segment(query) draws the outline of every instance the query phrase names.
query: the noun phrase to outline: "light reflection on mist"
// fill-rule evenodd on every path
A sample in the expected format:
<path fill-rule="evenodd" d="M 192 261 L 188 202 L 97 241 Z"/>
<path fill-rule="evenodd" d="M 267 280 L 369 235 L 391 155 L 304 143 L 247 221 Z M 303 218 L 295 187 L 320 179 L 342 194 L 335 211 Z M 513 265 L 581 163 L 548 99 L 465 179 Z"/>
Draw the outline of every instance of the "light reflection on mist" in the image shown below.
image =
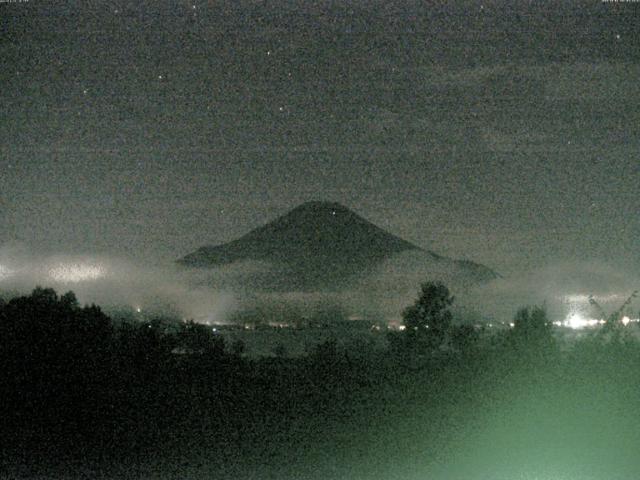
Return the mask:
<path fill-rule="evenodd" d="M 551 320 L 576 326 L 585 323 L 580 320 L 601 320 L 602 314 L 594 310 L 589 300 L 590 296 L 609 314 L 620 308 L 629 295 L 640 286 L 640 278 L 635 272 L 631 272 L 599 262 L 568 262 L 561 265 L 542 266 L 537 269 L 497 280 L 489 284 L 481 285 L 469 290 L 463 295 L 458 295 L 458 301 L 478 310 L 488 317 L 503 321 L 509 321 L 520 306 L 537 305 L 544 306 Z M 632 303 L 628 314 L 631 319 L 637 318 L 637 303 Z"/>
<path fill-rule="evenodd" d="M 270 292 L 251 290 L 246 280 L 263 273 L 270 266 L 251 262 L 227 265 L 217 269 L 195 270 L 180 268 L 171 263 L 161 266 L 135 263 L 121 258 L 93 255 L 59 255 L 44 257 L 0 249 L 0 290 L 27 293 L 37 285 L 54 288 L 61 293 L 73 289 L 81 303 L 95 303 L 104 307 L 121 306 L 159 314 L 169 314 L 207 324 L 229 323 L 239 309 L 255 310 L 258 305 L 277 316 L 306 315 L 328 305 L 343 307 L 345 317 L 358 317 L 400 325 L 402 309 L 415 300 L 421 282 L 429 278 L 437 279 L 443 275 L 431 261 L 415 262 L 414 257 L 391 259 L 338 292 Z M 614 311 L 640 283 L 636 277 L 604 265 L 584 264 L 566 264 L 524 273 L 516 277 L 502 278 L 483 285 L 461 287 L 445 280 L 455 297 L 458 321 L 471 323 L 494 322 L 510 322 L 519 307 L 529 305 L 545 305 L 552 322 L 573 328 L 591 324 L 590 319 L 599 319 L 589 304 L 590 294 L 607 311 Z M 637 317 L 637 309 L 625 313 L 633 322 Z"/>
<path fill-rule="evenodd" d="M 14 271 L 8 267 L 2 264 L 0 264 L 0 281 L 7 279 L 13 275 Z"/>
<path fill-rule="evenodd" d="M 51 279 L 56 282 L 69 283 L 77 283 L 87 281 L 96 280 L 102 278 L 107 274 L 107 270 L 102 264 L 82 263 L 76 262 L 78 263 L 60 263 L 52 267 L 48 270 L 48 274 Z"/>
<path fill-rule="evenodd" d="M 207 286 L 202 280 L 200 272 L 182 272 L 172 264 L 158 265 L 137 264 L 132 261 L 114 257 L 91 255 L 69 255 L 37 256 L 0 248 L 0 293 L 5 295 L 28 294 L 37 286 L 54 288 L 59 294 L 73 290 L 81 304 L 97 304 L 109 311 L 138 310 L 152 316 L 169 316 L 184 319 L 191 319 L 204 323 L 224 321 L 235 307 L 235 296 L 231 292 Z"/>

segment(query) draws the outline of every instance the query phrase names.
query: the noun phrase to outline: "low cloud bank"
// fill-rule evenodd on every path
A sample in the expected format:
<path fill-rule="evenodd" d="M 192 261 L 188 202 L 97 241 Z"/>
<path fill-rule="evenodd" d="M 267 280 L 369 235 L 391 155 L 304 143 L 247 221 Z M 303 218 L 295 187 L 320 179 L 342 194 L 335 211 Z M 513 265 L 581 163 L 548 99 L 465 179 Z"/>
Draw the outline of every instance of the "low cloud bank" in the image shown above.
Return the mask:
<path fill-rule="evenodd" d="M 107 309 L 127 308 L 162 315 L 172 315 L 204 322 L 222 321 L 236 306 L 235 296 L 233 292 L 205 287 L 200 274 L 196 272 L 185 272 L 172 265 L 138 265 L 125 259 L 100 255 L 34 255 L 15 248 L 0 248 L 0 292 L 5 296 L 28 293 L 37 285 L 53 288 L 60 293 L 73 290 L 82 304 L 95 303 Z"/>
<path fill-rule="evenodd" d="M 275 273 L 273 267 L 262 262 L 244 262 L 207 270 L 185 269 L 173 264 L 159 265 L 143 265 L 119 258 L 96 255 L 34 255 L 17 248 L 1 247 L 0 252 L 0 294 L 6 296 L 28 293 L 37 285 L 51 287 L 60 293 L 73 290 L 81 303 L 95 303 L 105 308 L 122 308 L 139 309 L 155 314 L 170 315 L 203 323 L 228 323 L 263 314 L 266 322 L 289 321 L 294 317 L 332 315 L 343 318 L 368 318 L 381 321 L 400 321 L 403 308 L 415 301 L 421 283 L 428 279 L 444 281 L 456 297 L 456 311 L 459 321 L 467 322 L 490 321 L 509 321 L 519 307 L 527 305 L 545 305 L 551 317 L 560 320 L 575 312 L 587 315 L 595 313 L 589 305 L 589 295 L 593 295 L 606 311 L 614 311 L 640 284 L 640 277 L 632 272 L 626 272 L 603 263 L 575 263 L 557 264 L 479 285 L 472 284 L 431 257 L 403 254 L 388 260 L 337 293 L 315 292 L 272 292 L 256 289 L 252 280 L 257 277 L 267 279 Z M 636 318 L 639 302 L 631 306 Z"/>
<path fill-rule="evenodd" d="M 509 320 L 520 305 L 544 305 L 552 318 L 560 320 L 576 312 L 589 316 L 599 315 L 589 304 L 590 294 L 608 314 L 620 307 L 633 291 L 640 289 L 640 277 L 634 272 L 625 271 L 602 262 L 575 262 L 545 266 L 522 274 L 516 277 L 498 279 L 488 284 L 476 287 L 463 296 L 464 305 L 474 306 L 484 314 L 500 320 Z M 640 301 L 630 305 L 635 318 L 640 307 Z"/>

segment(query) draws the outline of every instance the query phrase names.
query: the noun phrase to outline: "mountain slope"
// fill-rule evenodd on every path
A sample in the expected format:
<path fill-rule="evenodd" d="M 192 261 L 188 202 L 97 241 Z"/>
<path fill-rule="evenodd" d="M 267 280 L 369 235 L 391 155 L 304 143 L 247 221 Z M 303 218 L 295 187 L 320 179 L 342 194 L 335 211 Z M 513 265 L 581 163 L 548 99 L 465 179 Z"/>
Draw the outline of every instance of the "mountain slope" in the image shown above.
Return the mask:
<path fill-rule="evenodd" d="M 288 213 L 250 232 L 238 239 L 218 246 L 205 246 L 179 260 L 179 264 L 190 267 L 211 267 L 243 261 L 257 261 L 270 263 L 278 273 L 270 276 L 269 282 L 279 283 L 283 290 L 291 287 L 303 289 L 339 286 L 355 275 L 362 274 L 394 255 L 409 251 L 421 252 L 433 262 L 442 263 L 456 262 L 420 248 L 376 226 L 340 204 L 328 202 L 308 202 L 297 207 Z M 495 274 L 485 267 L 469 262 L 468 267 L 460 262 L 457 268 L 473 270 L 484 269 L 495 279 Z"/>

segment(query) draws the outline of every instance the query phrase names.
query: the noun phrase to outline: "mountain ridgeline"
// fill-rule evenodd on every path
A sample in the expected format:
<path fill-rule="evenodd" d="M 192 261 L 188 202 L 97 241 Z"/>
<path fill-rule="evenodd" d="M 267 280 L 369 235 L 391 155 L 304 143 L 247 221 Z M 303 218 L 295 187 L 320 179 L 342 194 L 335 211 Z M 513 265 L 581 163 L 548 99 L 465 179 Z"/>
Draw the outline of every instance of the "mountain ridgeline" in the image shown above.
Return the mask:
<path fill-rule="evenodd" d="M 186 267 L 209 268 L 246 261 L 265 262 L 271 266 L 271 273 L 268 280 L 274 289 L 289 290 L 331 289 L 339 287 L 355 277 L 362 277 L 384 261 L 406 252 L 412 252 L 439 264 L 451 264 L 452 269 L 469 271 L 479 282 L 496 278 L 496 274 L 486 267 L 467 261 L 455 261 L 426 250 L 387 232 L 338 203 L 326 202 L 309 202 L 296 207 L 288 213 L 250 232 L 236 240 L 218 246 L 206 246 L 180 259 L 178 263 Z"/>

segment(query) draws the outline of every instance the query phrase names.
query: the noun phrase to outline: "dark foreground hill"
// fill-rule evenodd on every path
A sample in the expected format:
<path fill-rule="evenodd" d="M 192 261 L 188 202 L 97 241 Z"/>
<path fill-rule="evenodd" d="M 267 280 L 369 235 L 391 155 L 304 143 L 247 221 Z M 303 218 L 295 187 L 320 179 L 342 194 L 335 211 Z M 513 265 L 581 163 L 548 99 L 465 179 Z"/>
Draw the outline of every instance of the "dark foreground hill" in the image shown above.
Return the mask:
<path fill-rule="evenodd" d="M 209 268 L 240 262 L 254 261 L 267 263 L 270 267 L 267 281 L 274 289 L 302 289 L 329 288 L 342 285 L 356 276 L 362 276 L 373 270 L 383 262 L 403 253 L 412 252 L 438 266 L 438 270 L 447 269 L 472 276 L 475 281 L 485 281 L 495 278 L 496 274 L 487 267 L 467 261 L 458 261 L 437 255 L 387 232 L 338 203 L 326 202 L 308 202 L 297 207 L 288 213 L 250 232 L 236 240 L 218 246 L 205 246 L 179 260 L 179 264 L 189 267 Z"/>

